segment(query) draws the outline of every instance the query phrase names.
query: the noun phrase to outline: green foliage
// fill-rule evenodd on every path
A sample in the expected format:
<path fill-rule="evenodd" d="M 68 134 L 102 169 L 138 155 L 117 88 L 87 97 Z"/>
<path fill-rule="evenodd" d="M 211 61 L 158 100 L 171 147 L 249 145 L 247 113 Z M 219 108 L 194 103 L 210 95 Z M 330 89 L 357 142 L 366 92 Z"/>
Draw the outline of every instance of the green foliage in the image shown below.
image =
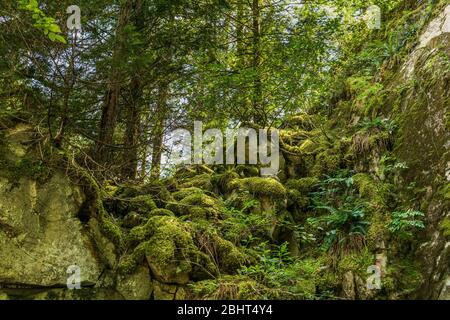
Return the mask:
<path fill-rule="evenodd" d="M 274 285 L 276 280 L 280 275 L 287 264 L 292 263 L 292 258 L 289 253 L 288 244 L 284 243 L 273 250 L 269 246 L 267 242 L 264 242 L 252 249 L 256 254 L 258 258 L 258 263 L 248 267 L 244 265 L 239 272 L 240 274 L 249 276 L 261 282 L 263 282 L 269 285 Z"/>
<path fill-rule="evenodd" d="M 395 236 L 401 239 L 405 239 L 406 240 L 414 238 L 413 230 L 414 231 L 426 228 L 421 218 L 425 216 L 422 212 L 411 210 L 407 210 L 409 211 L 393 212 L 391 216 L 392 219 L 388 226 L 389 231 Z"/>
<path fill-rule="evenodd" d="M 54 42 L 67 43 L 66 39 L 61 35 L 62 32 L 60 28 L 56 23 L 55 19 L 47 16 L 39 7 L 37 0 L 17 0 L 20 9 L 27 11 L 31 14 L 34 21 L 34 27 L 42 31 L 50 40 Z"/>
<path fill-rule="evenodd" d="M 296 260 L 290 255 L 287 242 L 277 246 L 270 246 L 265 242 L 253 248 L 258 258 L 258 262 L 250 267 L 244 266 L 239 271 L 239 275 L 247 277 L 260 283 L 271 290 L 273 294 L 277 293 L 286 299 L 311 299 L 315 298 L 316 290 L 315 282 L 317 273 L 320 267 L 320 262 L 316 261 L 307 261 Z"/>
<path fill-rule="evenodd" d="M 450 238 L 450 218 L 446 218 L 441 222 L 440 226 L 442 231 L 443 231 L 443 235 L 448 238 Z"/>
<path fill-rule="evenodd" d="M 369 222 L 364 219 L 367 204 L 358 197 L 358 191 L 355 186 L 350 172 L 346 171 L 340 171 L 333 177 L 329 177 L 319 184 L 319 191 L 312 194 L 313 204 L 312 208 L 320 213 L 325 213 L 318 217 L 308 218 L 308 223 L 320 231 L 324 234 L 321 247 L 325 252 L 332 248 L 355 249 L 361 248 L 367 229 Z"/>
<path fill-rule="evenodd" d="M 363 219 L 365 214 L 362 206 L 350 208 L 351 209 L 341 208 L 336 209 L 336 208 L 325 206 L 318 206 L 314 209 L 321 210 L 325 210 L 329 212 L 329 215 L 322 216 L 318 218 L 312 218 L 308 219 L 309 224 L 326 232 L 321 248 L 325 251 L 330 250 L 335 245 L 347 245 L 346 242 L 354 236 L 359 236 L 364 237 L 366 234 L 366 230 L 369 222 Z"/>
<path fill-rule="evenodd" d="M 408 169 L 408 167 L 405 162 L 400 162 L 394 157 L 392 157 L 388 155 L 383 155 L 380 160 L 379 167 L 377 170 L 377 175 L 380 179 L 381 180 L 392 179 L 396 176 L 403 172 L 403 171 Z"/>
<path fill-rule="evenodd" d="M 367 118 L 366 118 L 358 124 L 360 128 L 365 131 L 369 131 L 374 129 L 378 129 L 387 132 L 392 135 L 397 127 L 396 122 L 388 119 L 384 119 L 377 117 L 375 119 L 371 120 Z"/>
<path fill-rule="evenodd" d="M 262 234 L 272 222 L 266 215 L 251 212 L 253 208 L 259 205 L 259 202 L 253 199 L 246 199 L 240 209 L 234 208 L 229 202 L 225 202 L 225 206 L 223 214 L 224 219 L 221 223 L 221 228 L 225 238 L 236 244 L 247 244 L 258 241 L 258 237 L 262 236 Z"/>
<path fill-rule="evenodd" d="M 293 238 L 297 240 L 300 244 L 305 245 L 309 245 L 315 242 L 317 240 L 316 239 L 313 233 L 303 224 L 296 223 L 290 220 L 285 218 L 278 221 L 278 225 L 287 231 L 291 232 L 293 236 Z"/>

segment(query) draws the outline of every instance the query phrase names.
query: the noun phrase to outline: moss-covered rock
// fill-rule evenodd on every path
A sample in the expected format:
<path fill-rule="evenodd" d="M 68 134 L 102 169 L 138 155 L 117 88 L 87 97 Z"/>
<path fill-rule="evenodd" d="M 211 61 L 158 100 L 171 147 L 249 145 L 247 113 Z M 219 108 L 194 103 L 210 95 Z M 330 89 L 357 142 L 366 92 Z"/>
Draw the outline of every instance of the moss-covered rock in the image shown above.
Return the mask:
<path fill-rule="evenodd" d="M 199 188 L 206 191 L 213 191 L 214 188 L 212 182 L 212 175 L 207 173 L 199 175 L 197 175 L 191 178 L 180 184 L 180 188 L 189 188 L 194 187 Z"/>
<path fill-rule="evenodd" d="M 280 182 L 275 179 L 271 178 L 256 177 L 252 177 L 233 181 L 234 187 L 242 191 L 247 191 L 251 194 L 257 197 L 267 197 L 273 199 L 284 199 L 286 196 L 286 190 L 284 186 Z"/>
<path fill-rule="evenodd" d="M 135 227 L 139 225 L 144 221 L 144 217 L 136 212 L 132 211 L 125 216 L 123 220 L 123 226 L 126 228 L 131 228 Z"/>
<path fill-rule="evenodd" d="M 172 194 L 173 198 L 177 201 L 181 201 L 182 200 L 188 196 L 196 194 L 201 194 L 205 193 L 202 189 L 195 187 L 189 187 L 187 188 L 183 188 L 178 191 L 177 191 Z"/>
<path fill-rule="evenodd" d="M 194 193 L 183 198 L 179 203 L 173 204 L 169 204 L 166 208 L 173 208 L 177 210 L 178 215 L 185 216 L 191 219 L 217 219 L 219 216 L 222 209 L 222 203 L 217 199 L 202 193 Z"/>
<path fill-rule="evenodd" d="M 153 290 L 153 286 L 150 275 L 148 267 L 142 266 L 136 269 L 134 273 L 130 274 L 123 274 L 118 276 L 117 279 L 116 290 L 127 300 L 149 300 L 152 294 Z"/>
<path fill-rule="evenodd" d="M 291 179 L 286 182 L 285 185 L 288 189 L 296 190 L 303 194 L 304 195 L 306 195 L 312 191 L 315 186 L 319 183 L 319 179 L 318 179 L 314 177 L 305 177 L 307 178 L 295 179 Z"/>
<path fill-rule="evenodd" d="M 166 283 L 173 283 L 184 284 L 189 281 L 189 274 L 192 270 L 191 260 L 195 253 L 196 249 L 191 236 L 187 230 L 176 218 L 163 216 L 150 218 L 149 222 L 154 230 L 154 234 L 150 239 L 145 253 L 146 259 L 156 279 Z"/>
<path fill-rule="evenodd" d="M 195 241 L 199 249 L 207 255 L 208 255 L 211 260 L 215 262 L 216 266 L 219 268 L 221 273 L 232 273 L 236 271 L 248 262 L 248 257 L 231 242 L 225 239 L 221 236 L 216 228 L 206 222 L 199 222 L 194 224 L 191 228 L 195 237 Z"/>
<path fill-rule="evenodd" d="M 171 211 L 166 209 L 159 208 L 157 209 L 152 210 L 148 216 L 150 218 L 156 216 L 173 216 L 174 218 L 175 214 Z"/>

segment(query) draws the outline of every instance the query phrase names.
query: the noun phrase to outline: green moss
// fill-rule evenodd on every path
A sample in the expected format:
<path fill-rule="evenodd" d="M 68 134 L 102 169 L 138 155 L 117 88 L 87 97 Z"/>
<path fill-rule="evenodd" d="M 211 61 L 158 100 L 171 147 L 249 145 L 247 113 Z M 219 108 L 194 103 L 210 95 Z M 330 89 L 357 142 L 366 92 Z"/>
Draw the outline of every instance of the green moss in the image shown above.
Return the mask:
<path fill-rule="evenodd" d="M 298 128 L 306 130 L 311 130 L 315 127 L 314 124 L 314 120 L 312 116 L 308 114 L 304 113 L 296 115 L 289 117 L 286 121 L 286 122 L 289 126 L 290 127 Z"/>
<path fill-rule="evenodd" d="M 303 194 L 307 194 L 311 192 L 316 185 L 320 182 L 318 178 L 312 177 L 306 177 L 308 178 L 296 179 L 291 179 L 287 181 L 285 185 L 287 188 L 296 190 Z"/>
<path fill-rule="evenodd" d="M 388 234 L 388 230 L 387 227 L 389 223 L 390 219 L 389 215 L 381 211 L 375 211 L 370 218 L 370 224 L 367 231 L 366 238 L 368 244 L 373 250 L 375 245 L 386 238 Z"/>
<path fill-rule="evenodd" d="M 247 263 L 248 259 L 246 255 L 242 252 L 231 242 L 225 239 L 219 234 L 218 230 L 206 221 L 200 221 L 192 225 L 192 232 L 194 235 L 195 241 L 198 247 L 202 251 L 209 256 L 210 259 L 215 262 L 222 273 L 233 273 Z"/>
<path fill-rule="evenodd" d="M 148 262 L 154 273 L 159 273 L 159 277 L 166 281 L 170 282 L 171 278 L 183 277 L 192 271 L 192 266 L 191 262 L 195 260 L 198 249 L 195 246 L 192 238 L 187 228 L 177 219 L 173 217 L 163 216 L 157 216 L 150 219 L 148 223 L 148 227 L 153 233 L 147 245 L 145 254 Z"/>
<path fill-rule="evenodd" d="M 370 175 L 362 173 L 358 173 L 352 177 L 354 183 L 358 189 L 360 196 L 365 198 L 368 199 L 372 199 L 376 196 L 377 192 L 377 185 L 374 180 L 370 177 Z"/>
<path fill-rule="evenodd" d="M 445 184 L 440 190 L 439 193 L 445 200 L 450 200 L 450 183 Z"/>
<path fill-rule="evenodd" d="M 356 253 L 356 252 L 351 253 L 342 257 L 338 262 L 337 267 L 337 272 L 340 274 L 344 274 L 349 271 L 357 272 L 362 278 L 367 277 L 367 268 L 375 263 L 375 258 L 374 254 L 370 252 L 367 248 L 366 248 L 361 251 Z"/>
<path fill-rule="evenodd" d="M 235 169 L 236 172 L 239 176 L 244 177 L 256 177 L 260 175 L 259 169 L 257 166 L 251 165 L 238 165 Z"/>
<path fill-rule="evenodd" d="M 142 226 L 138 226 L 131 229 L 127 236 L 127 240 L 130 245 L 131 243 L 131 245 L 140 243 L 146 240 L 152 235 L 153 231 L 152 227 L 147 222 L 146 224 Z"/>
<path fill-rule="evenodd" d="M 156 204 L 151 195 L 141 195 L 131 199 L 129 203 L 129 209 L 135 211 L 139 213 L 145 214 L 148 213 L 157 208 Z"/>
<path fill-rule="evenodd" d="M 192 194 L 186 197 L 180 201 L 178 206 L 179 214 L 188 216 L 193 219 L 197 218 L 198 219 L 217 219 L 221 211 L 222 206 L 219 200 L 216 199 L 207 195 L 198 193 L 199 194 Z"/>
<path fill-rule="evenodd" d="M 341 156 L 336 151 L 332 150 L 328 150 L 317 154 L 314 167 L 312 169 L 312 175 L 316 177 L 320 177 L 324 174 L 328 174 L 336 171 L 340 168 L 341 164 Z"/>
<path fill-rule="evenodd" d="M 119 248 L 121 248 L 123 244 L 123 240 L 124 238 L 123 233 L 121 229 L 112 219 L 105 211 L 104 213 L 100 215 L 100 224 L 102 231 L 103 234 L 109 239 Z"/>
<path fill-rule="evenodd" d="M 175 215 L 172 211 L 165 209 L 160 208 L 152 210 L 148 216 L 150 218 L 154 216 L 175 216 Z"/>
<path fill-rule="evenodd" d="M 180 188 L 187 188 L 194 187 L 199 188 L 203 190 L 209 191 L 213 191 L 213 185 L 211 180 L 213 175 L 206 173 L 205 174 L 197 175 L 189 179 L 185 182 L 180 184 Z"/>
<path fill-rule="evenodd" d="M 239 179 L 240 177 L 238 173 L 236 171 L 232 170 L 228 170 L 223 173 L 219 174 L 215 174 L 212 179 L 212 181 L 217 187 L 219 191 L 223 193 L 227 193 L 231 191 L 230 184 L 234 179 Z"/>
<path fill-rule="evenodd" d="M 131 252 L 133 253 L 126 255 L 122 257 L 121 258 L 118 265 L 118 269 L 120 273 L 125 274 L 129 274 L 133 273 L 136 269 L 138 265 L 139 265 L 144 262 L 143 261 L 145 257 L 146 248 L 147 248 L 149 244 L 148 242 L 144 242 L 140 244 Z"/>
<path fill-rule="evenodd" d="M 203 194 L 204 192 L 202 189 L 194 187 L 190 187 L 188 188 L 184 188 L 172 194 L 173 198 L 177 201 L 180 201 L 188 196 L 195 194 Z"/>
<path fill-rule="evenodd" d="M 129 213 L 123 218 L 123 221 L 122 226 L 126 228 L 132 228 L 139 225 L 143 222 L 144 218 L 143 216 L 133 211 Z"/>
<path fill-rule="evenodd" d="M 423 282 L 423 277 L 420 271 L 420 267 L 416 263 L 410 259 L 401 259 L 392 264 L 387 268 L 386 277 L 382 279 L 382 285 L 386 285 L 386 289 L 390 289 L 391 293 L 395 295 L 397 299 L 407 299 L 411 293 L 415 292 L 420 286 Z"/>
<path fill-rule="evenodd" d="M 441 222 L 440 227 L 442 231 L 444 236 L 450 238 L 450 218 L 443 218 L 445 219 Z"/>
<path fill-rule="evenodd" d="M 184 282 L 187 278 L 187 274 L 192 271 L 192 263 L 198 261 L 199 253 L 188 230 L 183 223 L 174 217 L 168 216 L 154 216 L 144 225 L 133 228 L 128 235 L 128 241 L 131 246 L 138 244 L 132 251 L 121 259 L 119 266 L 122 273 L 130 273 L 142 262 L 145 257 L 155 275 L 166 282 Z"/>
<path fill-rule="evenodd" d="M 256 196 L 260 196 L 267 197 L 275 199 L 281 199 L 286 197 L 286 190 L 284 186 L 278 181 L 272 178 L 252 177 L 254 178 L 247 178 L 233 181 L 234 186 L 243 191 L 247 191 L 251 194 Z"/>
<path fill-rule="evenodd" d="M 104 189 L 106 193 L 109 197 L 114 197 L 116 196 L 118 191 L 119 191 L 119 187 L 116 185 L 111 181 L 105 181 L 104 185 Z"/>

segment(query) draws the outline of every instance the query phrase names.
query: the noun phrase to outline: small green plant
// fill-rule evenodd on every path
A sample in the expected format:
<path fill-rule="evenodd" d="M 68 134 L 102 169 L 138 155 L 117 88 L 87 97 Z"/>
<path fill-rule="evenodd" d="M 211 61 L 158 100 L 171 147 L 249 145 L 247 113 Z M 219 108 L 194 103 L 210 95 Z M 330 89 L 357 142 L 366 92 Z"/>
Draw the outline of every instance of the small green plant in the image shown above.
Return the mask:
<path fill-rule="evenodd" d="M 249 276 L 256 280 L 264 282 L 269 285 L 274 285 L 274 279 L 277 278 L 279 273 L 282 272 L 284 267 L 293 261 L 289 251 L 287 242 L 281 245 L 274 248 L 276 249 L 271 249 L 268 242 L 264 242 L 259 245 L 252 248 L 258 258 L 258 263 L 251 266 L 244 266 L 239 270 L 239 274 Z"/>
<path fill-rule="evenodd" d="M 387 119 L 383 119 L 378 117 L 372 120 L 365 118 L 359 125 L 360 128 L 365 131 L 369 131 L 375 129 L 376 129 L 388 132 L 389 134 L 393 134 L 395 130 L 397 127 L 396 123 L 394 121 Z"/>
<path fill-rule="evenodd" d="M 244 244 L 244 240 L 247 244 L 249 242 L 248 238 L 254 239 L 258 239 L 258 235 L 272 223 L 268 216 L 267 216 L 250 212 L 252 208 L 258 205 L 258 201 L 251 199 L 244 201 L 241 209 L 238 209 L 225 202 L 225 206 L 223 210 L 224 219 L 222 223 L 222 231 L 226 240 L 227 239 L 235 244 Z"/>
<path fill-rule="evenodd" d="M 388 226 L 389 231 L 395 236 L 401 239 L 411 239 L 413 236 L 413 231 L 422 229 L 426 228 L 422 219 L 425 215 L 421 212 L 412 210 L 407 211 L 393 212 L 392 215 L 392 219 Z"/>
<path fill-rule="evenodd" d="M 408 169 L 408 167 L 406 163 L 397 161 L 396 157 L 391 157 L 387 155 L 383 155 L 380 160 L 379 167 L 377 171 L 377 175 L 379 179 L 383 181 L 390 177 L 392 177 L 399 174 L 403 171 Z"/>
<path fill-rule="evenodd" d="M 312 233 L 303 225 L 295 223 L 291 221 L 285 219 L 278 222 L 278 225 L 292 232 L 294 236 L 295 240 L 296 238 L 300 244 L 307 245 L 312 243 L 316 241 L 316 239 Z"/>
<path fill-rule="evenodd" d="M 363 247 L 366 232 L 369 222 L 364 220 L 366 204 L 360 197 L 352 176 L 353 172 L 346 170 L 338 171 L 334 177 L 328 177 L 319 184 L 319 191 L 311 194 L 313 203 L 312 209 L 320 213 L 320 216 L 307 219 L 308 224 L 315 228 L 323 235 L 321 247 L 322 251 L 328 251 L 332 248 L 338 256 L 343 252 L 360 249 Z"/>
<path fill-rule="evenodd" d="M 18 0 L 19 8 L 30 13 L 34 22 L 33 26 L 38 29 L 42 31 L 50 40 L 54 42 L 67 43 L 66 39 L 61 35 L 62 32 L 60 28 L 56 23 L 55 19 L 47 16 L 39 7 L 37 0 Z"/>
<path fill-rule="evenodd" d="M 347 243 L 350 239 L 363 238 L 366 234 L 366 229 L 370 222 L 363 220 L 364 216 L 364 207 L 362 205 L 352 208 L 336 208 L 325 206 L 315 208 L 325 210 L 330 214 L 321 217 L 308 219 L 308 223 L 326 232 L 321 248 L 324 252 L 330 250 L 335 244 L 340 245 L 350 245 Z"/>

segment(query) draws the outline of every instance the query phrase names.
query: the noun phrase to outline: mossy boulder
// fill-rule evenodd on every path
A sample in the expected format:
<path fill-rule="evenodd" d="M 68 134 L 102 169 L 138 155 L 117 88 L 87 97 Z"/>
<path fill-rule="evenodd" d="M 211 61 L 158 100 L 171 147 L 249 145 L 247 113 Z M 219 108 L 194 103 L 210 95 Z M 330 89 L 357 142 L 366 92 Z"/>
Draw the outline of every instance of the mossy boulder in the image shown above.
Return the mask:
<path fill-rule="evenodd" d="M 116 290 L 127 300 L 149 300 L 151 296 L 153 291 L 153 287 L 148 267 L 144 266 L 138 267 L 133 274 L 118 275 L 117 279 Z"/>
<path fill-rule="evenodd" d="M 148 216 L 150 218 L 156 216 L 170 216 L 174 217 L 176 215 L 171 211 L 166 209 L 160 208 L 159 208 L 151 211 Z"/>
<path fill-rule="evenodd" d="M 185 197 L 181 201 L 177 202 L 168 203 L 166 208 L 174 212 L 179 216 L 185 216 L 191 219 L 217 219 L 219 216 L 222 209 L 222 203 L 217 199 L 200 192 L 188 192 L 183 194 Z"/>
<path fill-rule="evenodd" d="M 182 200 L 188 196 L 195 194 L 202 194 L 205 192 L 201 189 L 196 187 L 190 187 L 186 188 L 183 188 L 177 191 L 172 194 L 173 198 L 177 201 L 181 201 Z"/>
<path fill-rule="evenodd" d="M 152 272 L 156 279 L 165 283 L 171 283 L 184 284 L 189 281 L 189 275 L 192 270 L 192 261 L 194 261 L 197 250 L 192 239 L 191 235 L 185 226 L 177 219 L 173 217 L 162 216 L 158 216 L 150 219 L 148 223 L 153 232 L 146 249 L 145 256 Z"/>
<path fill-rule="evenodd" d="M 214 261 L 222 273 L 234 273 L 240 268 L 248 262 L 248 257 L 231 242 L 225 239 L 221 236 L 216 228 L 212 227 L 208 222 L 203 221 L 193 224 L 191 228 L 194 235 L 196 244 L 199 249 L 210 257 L 212 261 Z"/>
<path fill-rule="evenodd" d="M 82 269 L 81 280 L 82 284 L 95 284 L 99 277 L 104 267 L 98 256 L 95 245 L 85 227 L 77 217 L 84 201 L 84 197 L 80 189 L 73 184 L 61 172 L 54 172 L 52 177 L 45 183 L 41 185 L 34 180 L 23 178 L 17 181 L 15 188 L 6 179 L 0 178 L 0 248 L 0 283 L 5 285 L 10 284 L 36 286 L 65 286 L 67 281 L 67 268 L 72 265 L 76 265 Z"/>
<path fill-rule="evenodd" d="M 123 226 L 127 228 L 131 228 L 135 227 L 139 225 L 144 221 L 144 217 L 136 212 L 132 211 L 125 216 L 123 220 Z"/>
<path fill-rule="evenodd" d="M 265 197 L 273 199 L 284 199 L 286 196 L 286 190 L 284 186 L 277 180 L 273 178 L 254 177 L 248 178 L 236 180 L 232 181 L 235 188 L 241 191 L 247 191 L 251 194 L 257 197 Z"/>
<path fill-rule="evenodd" d="M 192 237 L 187 227 L 181 221 L 174 217 L 170 216 L 154 216 L 144 225 L 133 228 L 128 235 L 128 240 L 131 245 L 139 243 L 131 253 L 122 258 L 120 268 L 123 273 L 128 273 L 133 271 L 145 259 L 150 267 L 153 275 L 156 279 L 164 283 L 171 283 L 184 284 L 189 281 L 189 275 L 192 271 L 192 263 L 197 260 L 199 251 L 194 244 Z"/>
<path fill-rule="evenodd" d="M 203 174 L 197 175 L 189 179 L 186 179 L 186 181 L 180 184 L 179 188 L 189 188 L 194 187 L 199 188 L 206 191 L 213 191 L 214 187 L 212 183 L 212 176 L 210 173 L 207 173 Z"/>

